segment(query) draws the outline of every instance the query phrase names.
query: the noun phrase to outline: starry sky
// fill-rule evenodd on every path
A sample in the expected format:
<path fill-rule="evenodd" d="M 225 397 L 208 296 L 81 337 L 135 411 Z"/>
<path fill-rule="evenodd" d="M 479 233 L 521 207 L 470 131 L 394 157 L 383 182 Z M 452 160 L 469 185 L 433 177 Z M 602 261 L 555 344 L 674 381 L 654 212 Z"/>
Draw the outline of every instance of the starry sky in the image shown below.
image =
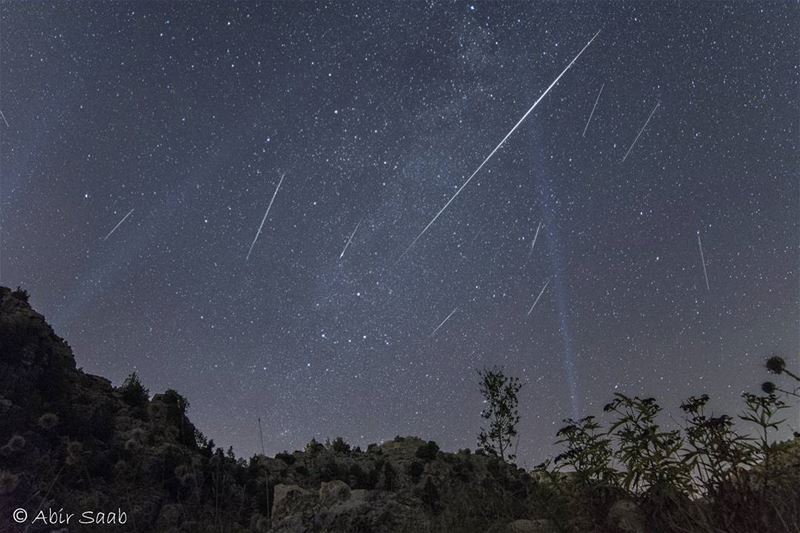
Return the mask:
<path fill-rule="evenodd" d="M 796 365 L 800 340 L 798 128 L 799 10 L 795 2 L 677 3 L 363 2 L 112 2 L 4 2 L 0 7 L 0 162 L 0 284 L 29 289 L 32 303 L 73 347 L 79 367 L 119 383 L 134 369 L 154 393 L 172 387 L 189 397 L 191 420 L 217 443 L 246 456 L 260 449 L 257 420 L 261 416 L 269 454 L 337 435 L 362 446 L 402 434 L 434 439 L 445 449 L 475 447 L 482 405 L 475 369 L 498 364 L 522 380 L 519 458 L 530 467 L 546 457 L 563 418 L 599 412 L 615 391 L 657 396 L 672 413 L 689 394 L 709 393 L 716 409 L 736 414 L 741 392 L 758 390 L 765 356 L 778 352 Z M 456 192 L 599 30 L 595 39 L 464 188 Z"/>

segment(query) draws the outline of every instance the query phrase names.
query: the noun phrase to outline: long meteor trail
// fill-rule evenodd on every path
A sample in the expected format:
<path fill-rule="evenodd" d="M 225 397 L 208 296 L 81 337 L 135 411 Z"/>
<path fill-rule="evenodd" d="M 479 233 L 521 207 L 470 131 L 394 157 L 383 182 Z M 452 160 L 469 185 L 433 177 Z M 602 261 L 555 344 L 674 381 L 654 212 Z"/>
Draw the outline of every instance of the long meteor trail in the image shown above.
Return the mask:
<path fill-rule="evenodd" d="M 133 213 L 134 209 L 131 209 L 113 228 L 105 237 L 103 240 L 106 241 L 118 228 L 129 216 Z"/>
<path fill-rule="evenodd" d="M 356 226 L 352 233 L 350 235 L 340 255 L 339 259 L 342 259 L 354 236 L 358 229 L 360 225 L 361 221 L 359 221 Z"/>
<path fill-rule="evenodd" d="M 698 244 L 704 276 L 705 282 L 707 288 L 707 292 L 711 293 L 710 292 L 710 288 L 709 283 L 704 256 L 701 239 L 700 235 L 700 231 L 698 229 L 697 236 Z"/>
<path fill-rule="evenodd" d="M 547 88 L 513 127 L 477 168 L 418 235 L 414 239 L 405 251 L 401 255 L 398 261 L 403 258 L 416 243 L 428 230 L 453 201 L 469 183 L 502 146 L 506 141 L 557 83 L 561 78 L 572 66 L 598 35 L 601 31 L 598 31 L 572 60 L 551 84 Z"/>
<path fill-rule="evenodd" d="M 657 102 L 641 129 L 639 131 L 636 137 L 624 156 L 621 162 L 624 162 L 628 156 L 651 119 L 657 108 L 659 107 L 660 103 Z"/>
<path fill-rule="evenodd" d="M 545 291 L 548 285 L 550 280 L 548 279 L 545 283 L 530 309 L 529 310 L 526 316 L 530 316 L 530 315 L 536 306 L 541 297 Z"/>
<path fill-rule="evenodd" d="M 246 257 L 246 261 L 249 260 L 250 255 L 262 230 L 270 210 L 277 195 L 279 189 L 285 176 L 285 173 L 283 173 L 276 188 L 272 197 L 268 205 L 267 209 L 263 218 L 253 241 L 250 247 Z"/>
<path fill-rule="evenodd" d="M 599 91 L 589 117 L 586 124 L 581 137 L 585 137 L 586 132 L 591 121 L 603 90 L 605 83 L 604 85 L 604 82 Z"/>
<path fill-rule="evenodd" d="M 453 315 L 458 309 L 458 307 L 456 307 L 433 331 L 430 336 L 433 337 L 436 333 Z"/>
<path fill-rule="evenodd" d="M 2 111 L 1 109 L 0 112 L 0 116 L 8 129 L 10 126 L 5 116 Z"/>

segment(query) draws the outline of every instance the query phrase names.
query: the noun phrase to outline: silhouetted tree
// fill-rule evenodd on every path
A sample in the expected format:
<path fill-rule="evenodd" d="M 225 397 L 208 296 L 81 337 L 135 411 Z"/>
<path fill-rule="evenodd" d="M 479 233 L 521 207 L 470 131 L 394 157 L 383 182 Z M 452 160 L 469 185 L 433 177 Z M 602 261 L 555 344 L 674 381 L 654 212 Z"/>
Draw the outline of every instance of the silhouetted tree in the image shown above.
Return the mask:
<path fill-rule="evenodd" d="M 133 407 L 141 407 L 146 406 L 149 400 L 149 390 L 143 386 L 137 373 L 134 371 L 127 377 L 120 390 L 124 401 L 129 405 Z"/>
<path fill-rule="evenodd" d="M 484 398 L 485 407 L 480 415 L 488 422 L 488 429 L 482 427 L 478 437 L 478 447 L 488 453 L 498 457 L 502 460 L 514 460 L 516 456 L 510 451 L 512 439 L 517 435 L 517 425 L 520 419 L 518 412 L 518 393 L 522 386 L 519 382 L 518 378 L 505 375 L 502 369 L 496 367 L 491 369 L 482 369 L 478 373 L 481 379 L 480 386 L 480 391 Z"/>

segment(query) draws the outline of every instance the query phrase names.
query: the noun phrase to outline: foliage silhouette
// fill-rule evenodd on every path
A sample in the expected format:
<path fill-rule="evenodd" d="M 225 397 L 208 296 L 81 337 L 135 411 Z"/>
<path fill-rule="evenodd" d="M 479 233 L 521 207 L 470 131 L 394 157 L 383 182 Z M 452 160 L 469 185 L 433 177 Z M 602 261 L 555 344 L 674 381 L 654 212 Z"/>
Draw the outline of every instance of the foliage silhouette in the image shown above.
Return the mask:
<path fill-rule="evenodd" d="M 481 380 L 479 388 L 486 405 L 481 414 L 482 418 L 488 422 L 488 430 L 482 427 L 478 437 L 478 447 L 489 455 L 497 456 L 502 460 L 513 461 L 517 456 L 510 451 L 513 438 L 517 436 L 517 425 L 520 419 L 518 411 L 518 394 L 522 386 L 516 377 L 506 376 L 502 369 L 495 367 L 491 369 L 485 368 L 477 372 Z"/>

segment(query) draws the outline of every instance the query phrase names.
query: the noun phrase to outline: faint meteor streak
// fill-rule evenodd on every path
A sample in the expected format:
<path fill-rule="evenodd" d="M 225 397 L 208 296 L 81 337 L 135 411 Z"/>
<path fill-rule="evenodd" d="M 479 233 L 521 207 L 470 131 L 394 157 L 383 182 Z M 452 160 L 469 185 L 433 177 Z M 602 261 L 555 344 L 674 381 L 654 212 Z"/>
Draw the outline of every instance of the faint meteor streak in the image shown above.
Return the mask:
<path fill-rule="evenodd" d="M 416 243 L 421 238 L 453 201 L 469 183 L 502 146 L 506 141 L 557 83 L 561 78 L 572 66 L 598 35 L 601 31 L 598 31 L 572 60 L 566 67 L 538 98 L 528 110 L 513 127 L 477 168 L 425 227 L 414 239 L 405 251 L 401 255 L 398 261 L 403 258 Z"/>
<path fill-rule="evenodd" d="M 267 209 L 263 218 L 253 241 L 250 247 L 246 257 L 246 261 L 249 260 L 250 255 L 257 240 L 263 228 L 263 226 L 266 220 L 285 175 L 285 173 L 283 173 L 276 188 L 272 197 L 268 205 Z"/>
<path fill-rule="evenodd" d="M 456 307 L 439 325 L 435 328 L 431 334 L 432 338 L 436 333 L 453 315 L 458 309 L 458 307 Z"/>
<path fill-rule="evenodd" d="M 710 292 L 710 288 L 709 283 L 704 256 L 701 239 L 700 235 L 700 231 L 698 229 L 697 236 L 698 244 L 704 276 L 705 282 L 707 288 L 707 292 L 711 293 Z"/>
<path fill-rule="evenodd" d="M 133 213 L 134 209 L 131 209 L 113 228 L 105 237 L 103 240 L 106 241 L 118 228 L 129 216 Z"/>
<path fill-rule="evenodd" d="M 531 246 L 529 252 L 529 258 L 531 254 L 532 255 L 534 248 L 538 238 L 539 232 L 542 226 L 542 222 L 540 221 L 537 227 Z"/>
<path fill-rule="evenodd" d="M 530 309 L 529 310 L 526 316 L 530 316 L 535 307 L 548 286 L 550 280 L 548 279 L 545 283 Z"/>
<path fill-rule="evenodd" d="M 483 228 L 479 228 L 478 230 L 473 237 L 470 243 L 472 244 L 481 234 L 483 230 Z"/>
<path fill-rule="evenodd" d="M 10 126 L 2 110 L 0 110 L 0 116 L 8 129 Z"/>
<path fill-rule="evenodd" d="M 354 236 L 358 229 L 360 225 L 361 221 L 359 221 L 356 226 L 352 233 L 350 235 L 340 255 L 339 259 L 342 259 Z"/>
<path fill-rule="evenodd" d="M 586 124 L 581 137 L 585 137 L 585 134 L 591 121 L 600 97 L 602 93 L 605 83 L 604 85 L 604 82 L 599 91 L 589 117 Z"/>
<path fill-rule="evenodd" d="M 628 150 L 622 160 L 624 162 L 635 145 L 644 130 L 647 126 L 653 115 L 661 103 L 657 102 L 647 119 L 645 123 L 640 130 L 637 135 L 633 142 L 630 146 Z"/>

